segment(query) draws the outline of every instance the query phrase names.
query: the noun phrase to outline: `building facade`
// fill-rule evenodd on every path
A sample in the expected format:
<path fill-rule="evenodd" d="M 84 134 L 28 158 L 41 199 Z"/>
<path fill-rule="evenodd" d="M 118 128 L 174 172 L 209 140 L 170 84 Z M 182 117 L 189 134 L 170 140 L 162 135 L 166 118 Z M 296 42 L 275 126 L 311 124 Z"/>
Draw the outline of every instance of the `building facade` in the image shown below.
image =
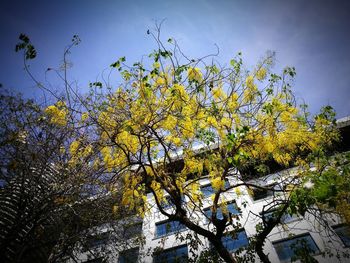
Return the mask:
<path fill-rule="evenodd" d="M 91 241 L 79 256 L 80 262 L 116 262 L 121 263 L 140 262 L 152 263 L 170 262 L 196 262 L 205 251 L 212 255 L 210 242 L 202 236 L 198 236 L 199 243 L 192 244 L 193 232 L 178 222 L 169 220 L 159 210 L 151 193 L 147 196 L 150 209 L 143 219 L 131 218 L 126 218 L 113 227 L 112 223 L 101 227 L 92 232 Z M 342 262 L 350 262 L 350 228 L 337 216 L 333 214 L 325 214 L 321 223 L 316 215 L 317 207 L 315 213 L 309 212 L 302 216 L 298 215 L 285 213 L 278 224 L 267 237 L 264 247 L 264 252 L 273 263 L 282 262 L 290 262 L 298 257 L 298 249 L 305 246 L 308 254 L 321 263 Z M 262 185 L 262 189 L 243 186 L 229 190 L 223 194 L 222 198 L 227 204 L 227 209 L 235 222 L 239 222 L 240 229 L 236 230 L 235 237 L 229 235 L 223 238 L 224 245 L 233 253 L 244 255 L 244 248 L 248 246 L 250 239 L 257 233 L 256 226 L 274 216 L 279 200 L 284 200 L 283 192 L 267 190 L 263 188 L 270 185 L 275 189 L 282 188 L 289 184 L 289 178 L 293 178 L 298 168 L 293 168 L 280 171 L 254 180 L 254 184 Z M 190 209 L 190 219 L 208 230 L 215 230 L 210 220 L 211 214 L 210 206 L 212 202 L 211 197 L 214 191 L 208 179 L 202 179 L 200 183 L 203 200 L 202 207 L 198 209 Z M 349 150 L 349 141 L 345 136 L 348 132 L 350 119 L 346 118 L 338 122 L 345 142 L 341 146 L 343 151 Z M 229 187 L 237 183 L 234 176 L 228 176 L 225 187 Z M 162 207 L 168 211 L 174 209 L 170 201 Z M 113 234 L 122 232 L 118 240 L 113 241 Z M 222 217 L 222 211 L 217 210 L 217 218 Z M 260 262 L 259 258 L 255 256 L 255 262 Z M 189 201 L 184 198 L 183 203 Z M 232 229 L 228 228 L 228 234 Z"/>
<path fill-rule="evenodd" d="M 192 232 L 178 222 L 169 221 L 158 209 L 150 193 L 148 197 L 151 210 L 142 220 L 129 219 L 123 227 L 125 242 L 120 242 L 117 246 L 108 232 L 115 233 L 115 229 L 111 231 L 112 227 L 107 225 L 98 229 L 92 237 L 89 245 L 89 253 L 87 249 L 80 256 L 81 262 L 117 262 L 121 263 L 134 262 L 152 262 L 156 263 L 165 262 L 184 262 L 188 259 L 195 261 L 202 252 L 211 249 L 210 243 L 206 238 L 199 236 L 201 243 L 198 247 L 192 248 L 186 236 Z M 329 215 L 328 222 L 332 228 L 326 230 L 323 225 L 317 222 L 316 218 L 311 214 L 301 216 L 287 214 L 281 218 L 281 224 L 274 228 L 267 238 L 263 251 L 268 255 L 271 262 L 290 262 L 294 255 L 293 244 L 297 246 L 299 242 L 306 242 L 317 262 L 349 262 L 346 256 L 350 251 L 350 228 L 342 223 L 341 219 L 333 215 Z M 250 237 L 256 235 L 256 225 L 262 222 L 262 216 L 266 218 L 273 216 L 273 211 L 265 210 L 277 197 L 270 192 L 266 191 L 251 192 L 247 187 L 240 187 L 239 190 L 231 190 L 223 194 L 228 204 L 227 209 L 233 215 L 238 215 L 241 228 L 237 233 L 236 239 L 228 238 L 223 242 L 232 253 L 248 245 Z M 191 220 L 197 222 L 202 226 L 209 229 L 214 228 L 210 222 L 210 197 L 213 192 L 209 180 L 201 180 L 201 189 L 205 198 L 201 211 L 194 212 L 191 216 Z M 276 174 L 260 179 L 267 185 L 275 184 L 281 174 Z M 164 208 L 172 210 L 171 204 L 166 204 Z M 332 252 L 333 256 L 328 256 L 326 252 Z M 229 180 L 227 186 L 235 183 Z M 221 211 L 218 211 L 217 215 L 219 219 Z M 263 215 L 261 211 L 266 211 Z M 339 259 L 335 256 L 339 254 Z M 255 262 L 259 262 L 258 257 Z"/>

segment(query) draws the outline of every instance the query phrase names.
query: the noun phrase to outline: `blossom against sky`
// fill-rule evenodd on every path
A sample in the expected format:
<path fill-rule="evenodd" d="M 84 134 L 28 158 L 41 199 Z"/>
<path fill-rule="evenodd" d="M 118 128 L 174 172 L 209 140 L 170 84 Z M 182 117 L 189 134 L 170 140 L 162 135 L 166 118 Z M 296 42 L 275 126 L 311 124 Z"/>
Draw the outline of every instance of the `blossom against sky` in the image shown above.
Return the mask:
<path fill-rule="evenodd" d="M 62 61 L 63 48 L 70 42 L 73 35 L 78 34 L 83 42 L 73 50 L 69 58 L 72 63 L 69 76 L 83 93 L 87 89 L 88 83 L 100 78 L 109 65 L 120 57 L 125 55 L 130 63 L 139 60 L 155 48 L 155 43 L 146 32 L 154 27 L 155 21 L 166 19 L 163 25 L 162 34 L 165 40 L 172 36 L 177 40 L 186 54 L 195 58 L 216 52 L 215 44 L 220 48 L 219 61 L 226 64 L 236 54 L 241 51 L 249 65 L 253 65 L 269 50 L 277 51 L 277 69 L 286 66 L 295 66 L 297 71 L 295 90 L 298 97 L 304 99 L 314 114 L 322 105 L 329 104 L 336 109 L 339 118 L 350 114 L 349 98 L 350 90 L 350 17 L 350 2 L 317 0 L 305 1 L 280 1 L 264 0 L 240 1 L 236 0 L 148 1 L 117 1 L 69 0 L 36 1 L 4 0 L 0 10 L 0 28 L 1 38 L 0 61 L 0 83 L 6 88 L 22 92 L 27 97 L 40 97 L 42 93 L 38 89 L 24 72 L 21 56 L 13 51 L 20 33 L 25 33 L 30 37 L 38 52 L 38 57 L 31 64 L 31 68 L 36 77 L 45 83 L 45 77 L 52 85 L 52 89 L 59 90 L 63 88 L 52 73 L 44 71 L 49 67 L 58 67 Z"/>

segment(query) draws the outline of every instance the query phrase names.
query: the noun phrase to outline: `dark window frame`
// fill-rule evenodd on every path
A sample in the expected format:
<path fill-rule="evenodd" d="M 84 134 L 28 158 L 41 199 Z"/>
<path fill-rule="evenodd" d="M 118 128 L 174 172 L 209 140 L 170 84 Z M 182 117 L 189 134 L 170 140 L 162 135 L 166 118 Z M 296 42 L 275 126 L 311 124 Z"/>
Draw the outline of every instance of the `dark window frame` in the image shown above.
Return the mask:
<path fill-rule="evenodd" d="M 294 257 L 295 257 L 295 251 L 291 247 L 302 239 L 313 242 L 310 245 L 317 249 L 314 252 L 312 247 L 311 249 L 312 253 L 310 253 L 311 256 L 315 256 L 321 253 L 321 251 L 317 244 L 310 233 L 305 233 L 303 234 L 297 235 L 290 238 L 279 240 L 272 242 L 273 247 L 278 257 L 281 262 L 290 262 L 290 260 Z M 281 247 L 275 247 L 280 245 L 281 244 L 287 244 L 283 246 L 282 245 L 282 250 Z M 285 254 L 291 254 L 286 256 L 288 257 L 281 258 L 281 256 L 285 256 Z M 288 249 L 284 251 L 283 251 L 286 247 Z M 283 254 L 279 253 L 281 252 L 285 253 Z M 297 241 L 295 242 L 293 244 L 293 241 Z M 297 260 L 299 258 L 294 258 Z"/>
<path fill-rule="evenodd" d="M 232 215 L 240 215 L 241 213 L 241 211 L 238 206 L 236 202 L 235 201 L 231 201 L 227 203 L 228 208 L 227 206 L 229 212 L 231 212 Z M 211 207 L 206 207 L 208 208 L 203 209 L 203 212 L 206 216 L 207 221 L 210 220 L 211 220 L 211 213 L 212 215 Z M 219 206 L 217 210 L 216 217 L 218 219 L 223 219 L 223 215 L 220 207 Z M 236 212 L 234 212 L 230 211 L 229 207 L 231 205 L 235 206 L 233 207 Z"/>
<path fill-rule="evenodd" d="M 244 228 L 242 228 L 237 231 L 235 231 L 235 233 L 237 236 L 236 240 L 235 238 L 234 240 L 231 235 L 233 232 L 234 231 L 230 231 L 224 235 L 221 239 L 225 248 L 231 253 L 233 253 L 238 250 L 243 248 L 249 245 L 249 238 Z M 210 249 L 213 250 L 214 248 L 212 244 L 210 242 Z M 240 239 L 242 233 L 245 238 L 244 239 Z M 234 246 L 233 248 L 227 247 L 232 245 L 233 242 Z"/>
<path fill-rule="evenodd" d="M 257 201 L 264 200 L 273 196 L 274 196 L 274 191 L 273 189 L 277 186 L 274 184 L 270 184 L 265 186 L 260 186 L 263 188 L 254 187 L 250 187 L 248 192 L 253 201 Z M 272 188 L 270 189 L 263 189 L 265 188 Z"/>
<path fill-rule="evenodd" d="M 301 218 L 296 214 L 291 215 L 285 212 L 282 216 L 279 223 L 283 224 L 287 224 L 298 220 Z M 264 216 L 265 218 L 266 223 L 269 219 L 270 218 L 272 218 L 274 213 L 278 211 L 278 209 L 276 208 L 273 209 L 261 212 L 260 214 L 262 218 L 262 220 Z"/>
<path fill-rule="evenodd" d="M 211 183 L 207 183 L 209 184 L 202 185 L 200 186 L 200 190 L 204 197 L 205 198 L 207 198 L 211 196 L 211 195 L 216 193 L 216 192 L 212 186 Z M 230 187 L 230 184 L 228 179 L 225 179 L 225 182 L 224 189 L 228 189 L 226 188 Z M 206 188 L 210 189 L 208 190 L 203 191 L 203 189 L 206 189 Z"/>
<path fill-rule="evenodd" d="M 249 245 L 249 239 L 246 232 L 244 228 L 236 232 L 238 238 L 237 239 L 233 239 L 230 235 L 230 233 L 229 233 L 221 238 L 227 238 L 227 240 L 224 240 L 223 243 L 224 245 L 231 253 L 237 251 L 237 250 L 247 246 Z M 232 243 L 232 242 L 235 243 L 237 242 L 240 243 L 243 241 L 239 239 L 239 237 L 241 233 L 243 233 L 245 238 L 242 240 L 247 243 L 240 245 L 232 249 L 231 249 L 227 247 L 229 242 Z"/>
<path fill-rule="evenodd" d="M 134 247 L 136 248 L 131 248 L 120 252 L 118 256 L 118 263 L 133 263 L 138 261 L 140 248 L 138 247 Z M 133 260 L 128 260 L 129 258 Z M 135 262 L 135 257 L 136 257 L 136 261 Z M 135 252 L 137 253 L 134 253 Z M 136 256 L 137 255 L 137 258 Z"/>
<path fill-rule="evenodd" d="M 185 225 L 182 224 L 178 221 L 168 220 L 164 220 L 166 221 L 161 221 L 156 223 L 155 226 L 155 238 L 158 238 L 170 235 L 178 232 L 183 231 L 187 229 Z M 160 231 L 158 227 L 165 224 L 167 224 L 171 227 L 165 226 L 165 231 Z M 175 226 L 172 225 L 177 224 L 177 227 L 176 225 L 174 229 L 173 227 Z M 163 233 L 158 233 L 161 232 Z"/>
<path fill-rule="evenodd" d="M 167 249 L 157 252 L 153 254 L 153 263 L 174 263 L 187 263 L 188 261 L 188 248 L 187 244 L 183 244 L 185 245 L 181 245 Z M 186 253 L 182 255 L 184 255 L 184 259 L 181 259 L 181 261 L 178 261 L 179 258 L 177 256 L 177 251 L 182 249 L 185 248 L 186 248 Z M 171 254 L 174 250 L 176 255 L 174 259 L 172 258 L 169 259 L 166 254 Z M 168 261 L 170 260 L 177 260 L 175 261 Z M 180 254 L 180 258 L 182 257 Z M 163 254 L 163 259 L 162 257 Z"/>
<path fill-rule="evenodd" d="M 350 226 L 345 224 L 340 224 L 338 225 L 332 226 L 332 228 L 335 233 L 339 238 L 344 246 L 344 247 L 349 248 L 350 246 Z M 343 232 L 339 233 L 339 229 L 347 231 L 349 233 L 345 233 Z"/>
<path fill-rule="evenodd" d="M 110 242 L 111 238 L 111 233 L 108 231 L 105 232 L 102 232 L 94 234 L 88 235 L 83 243 L 83 245 L 82 252 L 86 252 L 86 251 L 98 249 L 102 247 L 107 245 Z"/>
<path fill-rule="evenodd" d="M 137 236 L 141 235 L 142 233 L 143 222 L 141 221 L 139 222 L 137 222 L 124 226 L 123 231 L 123 236 L 125 239 L 129 239 L 134 238 Z"/>

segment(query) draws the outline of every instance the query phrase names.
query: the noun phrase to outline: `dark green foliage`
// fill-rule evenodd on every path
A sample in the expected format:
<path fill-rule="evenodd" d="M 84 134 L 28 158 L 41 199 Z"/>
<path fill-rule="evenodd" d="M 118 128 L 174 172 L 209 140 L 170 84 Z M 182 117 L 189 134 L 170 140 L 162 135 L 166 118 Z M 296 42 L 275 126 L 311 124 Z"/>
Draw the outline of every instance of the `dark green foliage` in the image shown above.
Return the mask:
<path fill-rule="evenodd" d="M 37 54 L 36 50 L 34 47 L 31 43 L 29 37 L 24 34 L 20 34 L 19 38 L 21 41 L 16 45 L 15 50 L 17 52 L 21 50 L 24 50 L 25 54 L 25 58 L 26 60 L 30 60 L 35 58 Z"/>

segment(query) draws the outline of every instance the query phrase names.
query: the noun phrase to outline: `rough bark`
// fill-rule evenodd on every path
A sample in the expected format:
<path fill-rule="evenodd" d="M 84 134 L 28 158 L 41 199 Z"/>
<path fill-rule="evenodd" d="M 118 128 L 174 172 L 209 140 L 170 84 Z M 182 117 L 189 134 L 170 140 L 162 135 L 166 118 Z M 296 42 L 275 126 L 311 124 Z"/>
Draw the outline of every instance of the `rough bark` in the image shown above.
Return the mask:
<path fill-rule="evenodd" d="M 271 262 L 268 257 L 263 251 L 263 247 L 265 243 L 267 237 L 273 229 L 275 226 L 279 224 L 281 219 L 287 208 L 287 205 L 285 205 L 276 218 L 273 219 L 268 221 L 265 226 L 262 232 L 261 232 L 257 235 L 256 240 L 254 247 L 256 252 L 260 259 L 263 263 L 271 263 Z"/>

